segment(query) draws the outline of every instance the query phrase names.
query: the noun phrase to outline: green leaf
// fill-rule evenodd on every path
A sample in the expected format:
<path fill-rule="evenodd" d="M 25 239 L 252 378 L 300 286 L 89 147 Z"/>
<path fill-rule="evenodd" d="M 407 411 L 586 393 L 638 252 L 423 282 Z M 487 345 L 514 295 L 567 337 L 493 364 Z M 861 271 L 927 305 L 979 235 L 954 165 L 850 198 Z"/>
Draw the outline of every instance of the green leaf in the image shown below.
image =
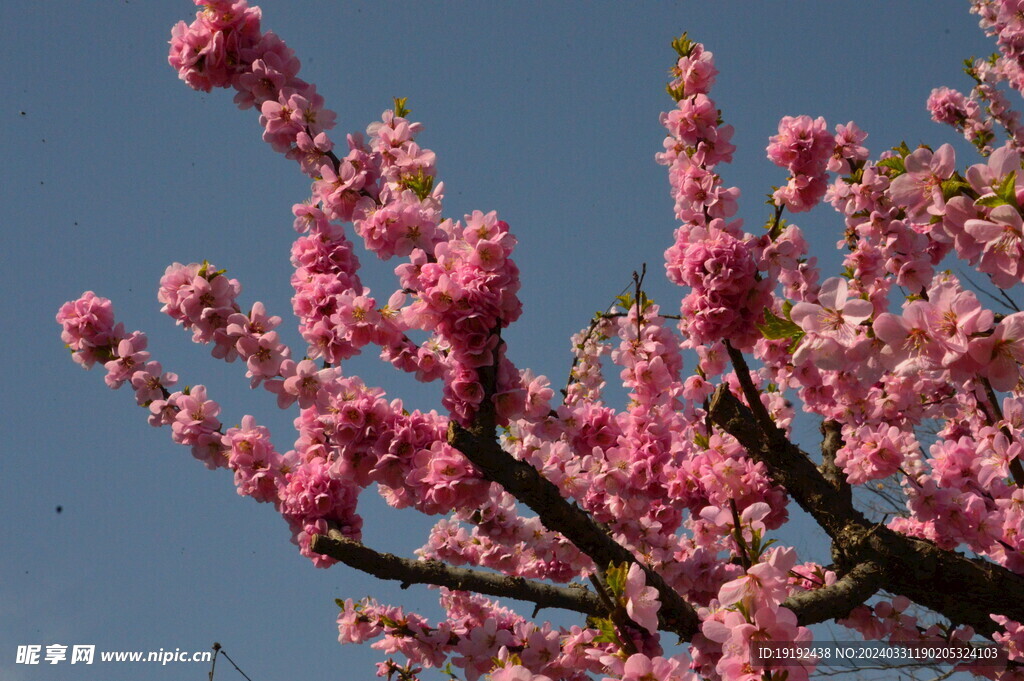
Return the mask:
<path fill-rule="evenodd" d="M 990 142 L 994 139 L 994 134 L 988 131 L 980 131 L 972 137 L 971 141 L 977 148 L 982 149 Z"/>
<path fill-rule="evenodd" d="M 941 183 L 941 188 L 944 200 L 948 201 L 955 196 L 961 193 L 961 190 L 970 188 L 970 184 L 960 179 L 953 177 Z"/>
<path fill-rule="evenodd" d="M 889 175 L 890 178 L 896 177 L 905 173 L 905 164 L 902 157 L 890 157 L 877 161 L 876 166 L 889 169 L 893 171 Z"/>
<path fill-rule="evenodd" d="M 433 189 L 435 176 L 425 174 L 422 168 L 418 168 L 416 175 L 409 174 L 402 177 L 401 185 L 413 191 L 421 200 L 425 200 L 429 196 Z"/>
<path fill-rule="evenodd" d="M 521 665 L 522 659 L 515 653 L 510 653 L 507 658 L 503 660 L 497 657 L 492 657 L 491 659 L 495 667 L 516 666 Z M 450 667 L 450 662 L 448 666 Z"/>
<path fill-rule="evenodd" d="M 618 565 L 610 564 L 605 575 L 605 580 L 607 585 L 613 596 L 617 597 L 621 596 L 624 592 L 628 568 L 626 562 Z"/>
<path fill-rule="evenodd" d="M 688 35 L 685 31 L 681 36 L 672 40 L 671 45 L 673 48 L 681 58 L 689 57 L 693 50 L 696 44 L 688 38 Z"/>
<path fill-rule="evenodd" d="M 618 644 L 619 640 L 615 630 L 613 622 L 610 618 L 589 618 L 588 624 L 592 627 L 598 629 L 601 633 L 592 640 L 596 643 L 609 643 Z"/>
<path fill-rule="evenodd" d="M 777 223 L 773 215 L 765 224 L 763 229 L 769 230 L 773 230 L 772 235 L 778 235 L 790 224 L 786 219 L 780 218 Z"/>
<path fill-rule="evenodd" d="M 198 276 L 202 277 L 211 282 L 215 278 L 226 273 L 227 269 L 222 269 L 214 271 L 211 271 L 211 263 L 204 259 L 201 264 L 200 270 L 197 272 Z"/>
<path fill-rule="evenodd" d="M 1015 185 L 1015 181 L 1016 171 L 1011 171 L 1008 175 L 1004 177 L 1000 184 L 996 189 L 995 193 L 1007 204 L 1018 208 L 1017 203 Z"/>
<path fill-rule="evenodd" d="M 683 86 L 673 88 L 670 84 L 666 84 L 666 92 L 677 102 L 681 100 L 685 97 L 685 92 Z"/>
<path fill-rule="evenodd" d="M 979 198 L 975 202 L 975 206 L 986 207 L 995 207 L 1001 205 L 1005 205 L 1008 203 L 1002 197 L 995 194 L 989 194 Z"/>
<path fill-rule="evenodd" d="M 710 444 L 709 438 L 705 435 L 701 433 L 696 433 L 694 436 L 694 444 L 703 449 L 708 449 Z"/>
<path fill-rule="evenodd" d="M 398 98 L 393 98 L 395 107 L 394 110 L 395 117 L 407 117 L 412 111 L 406 107 L 408 97 Z"/>
<path fill-rule="evenodd" d="M 776 340 L 786 338 L 793 338 L 804 333 L 800 327 L 789 319 L 776 316 L 771 310 L 765 307 L 765 322 L 758 326 L 764 338 L 771 340 Z"/>
<path fill-rule="evenodd" d="M 843 178 L 847 184 L 860 184 L 863 178 L 864 170 L 863 166 L 859 166 L 861 167 L 854 168 L 849 176 Z"/>

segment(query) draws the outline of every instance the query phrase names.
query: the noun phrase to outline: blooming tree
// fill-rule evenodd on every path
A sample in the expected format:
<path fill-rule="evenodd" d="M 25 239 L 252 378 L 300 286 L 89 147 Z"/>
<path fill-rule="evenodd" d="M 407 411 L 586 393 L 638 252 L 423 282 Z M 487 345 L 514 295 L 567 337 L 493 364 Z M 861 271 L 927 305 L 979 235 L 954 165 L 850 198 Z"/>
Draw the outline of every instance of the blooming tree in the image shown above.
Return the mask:
<path fill-rule="evenodd" d="M 973 10 L 1000 50 L 989 59 L 967 62 L 973 90 L 935 89 L 927 103 L 934 120 L 952 126 L 977 148 L 978 162 L 959 165 L 952 147 L 898 147 L 871 157 L 863 130 L 804 115 L 783 118 L 767 147 L 767 158 L 783 169 L 765 228 L 746 233 L 735 216 L 740 192 L 718 173 L 732 158 L 731 129 L 709 95 L 717 73 L 711 51 L 684 35 L 676 41 L 661 163 L 666 166 L 679 225 L 665 254 L 666 275 L 682 288 L 678 315 L 650 301 L 637 274 L 631 291 L 572 338 L 573 367 L 564 389 L 511 363 L 501 333 L 521 315 L 514 235 L 495 212 L 445 218 L 435 154 L 416 142 L 421 127 L 401 98 L 362 134 L 331 138 L 335 117 L 313 85 L 299 79 L 299 60 L 245 0 L 200 0 L 196 19 L 173 28 L 169 63 L 192 89 L 233 88 L 238 107 L 258 110 L 266 141 L 312 178 L 311 198 L 294 206 L 293 307 L 306 348 L 293 354 L 275 331 L 283 319 L 260 303 L 241 304 L 241 284 L 210 262 L 170 265 L 159 283 L 161 308 L 219 359 L 244 365 L 251 387 L 268 390 L 282 409 L 297 409 L 295 443 L 284 452 L 254 415 L 231 427 L 220 420 L 221 407 L 201 384 L 177 390 L 177 377 L 149 355 L 146 336 L 115 321 L 111 302 L 89 291 L 56 315 L 73 360 L 86 368 L 101 364 L 111 389 L 130 385 L 153 426 L 163 426 L 209 468 L 231 470 L 238 494 L 275 506 L 287 522 L 293 543 L 319 568 L 340 562 L 379 578 L 438 587 L 445 618 L 435 621 L 371 599 L 339 601 L 339 640 L 381 649 L 380 676 L 410 680 L 432 667 L 471 681 L 488 675 L 492 681 L 762 679 L 807 679 L 815 663 L 764 664 L 754 654 L 759 641 L 811 642 L 811 624 L 834 620 L 872 640 L 966 645 L 974 639 L 997 643 L 1000 659 L 963 662 L 959 668 L 989 678 L 1024 680 L 1024 468 L 1021 463 L 1024 434 L 1024 315 L 1004 292 L 1024 279 L 1024 129 L 1006 91 L 1024 91 L 1024 6 L 1016 0 L 973 0 Z M 358 497 L 373 484 L 389 505 L 439 517 L 415 558 L 381 553 L 362 535 Z M 443 386 L 443 412 L 416 410 L 343 370 L 344 362 L 372 345 L 395 369 Z M 843 216 L 843 272 L 821 274 L 799 227 L 783 216 L 808 211 L 824 200 Z M 831 539 L 832 564 L 809 563 L 768 536 L 786 522 L 791 501 L 808 513 Z M 886 522 L 872 522 L 858 506 L 857 488 L 886 479 L 898 480 L 906 508 Z M 380 298 L 361 283 L 355 241 L 382 260 L 395 260 L 396 291 Z M 820 452 L 808 453 L 790 438 L 797 404 L 822 420 Z M 1010 306 L 990 310 L 944 264 L 972 267 Z M 606 404 L 604 373 L 615 364 L 629 403 L 621 412 Z M 577 614 L 579 624 L 566 628 L 536 618 L 542 607 Z M 532 619 L 491 598 L 513 599 L 535 605 Z M 940 423 L 932 445 L 918 437 L 924 423 Z M 928 610 L 938 623 L 919 622 L 915 613 Z M 665 649 L 678 637 L 689 647 Z"/>

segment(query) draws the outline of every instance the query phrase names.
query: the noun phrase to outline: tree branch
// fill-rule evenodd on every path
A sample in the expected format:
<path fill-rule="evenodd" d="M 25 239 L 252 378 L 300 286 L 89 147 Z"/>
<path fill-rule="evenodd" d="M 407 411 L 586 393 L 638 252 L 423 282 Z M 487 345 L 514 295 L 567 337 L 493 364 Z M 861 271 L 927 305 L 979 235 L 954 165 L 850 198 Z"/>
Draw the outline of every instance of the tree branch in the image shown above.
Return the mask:
<path fill-rule="evenodd" d="M 857 606 L 862 604 L 880 589 L 886 577 L 885 571 L 877 563 L 865 562 L 860 564 L 832 585 L 815 590 L 798 593 L 789 597 L 782 605 L 795 613 L 800 624 L 805 626 L 816 623 L 846 617 Z"/>
<path fill-rule="evenodd" d="M 716 424 L 737 439 L 754 459 L 765 463 L 774 482 L 784 487 L 797 503 L 815 519 L 833 540 L 833 553 L 837 563 L 852 573 L 861 563 L 875 563 L 887 573 L 886 591 L 902 595 L 945 616 L 955 625 L 971 625 L 976 632 L 989 637 L 998 629 L 988 614 L 998 613 L 1020 622 L 1024 614 L 1024 577 L 988 561 L 968 558 L 961 554 L 941 549 L 927 541 L 899 534 L 881 525 L 873 525 L 847 500 L 840 497 L 803 451 L 789 441 L 781 430 L 773 425 L 767 430 L 760 426 L 755 414 L 723 385 L 716 390 L 710 404 L 710 416 Z M 756 393 L 744 364 L 737 366 L 740 383 Z"/>
<path fill-rule="evenodd" d="M 534 511 L 547 529 L 560 533 L 591 559 L 600 570 L 611 564 L 638 564 L 645 571 L 646 583 L 658 591 L 661 608 L 659 612 L 659 628 L 675 633 L 687 642 L 700 628 L 700 621 L 694 608 L 655 571 L 636 558 L 632 552 L 614 540 L 609 533 L 596 524 L 587 512 L 563 498 L 558 487 L 544 477 L 532 465 L 516 459 L 498 445 L 496 434 L 497 417 L 492 399 L 496 384 L 496 367 L 478 368 L 485 394 L 469 428 L 464 428 L 453 420 L 449 422 L 448 442 L 478 468 L 486 479 L 496 482 L 519 501 Z"/>
<path fill-rule="evenodd" d="M 671 631 L 688 641 L 699 629 L 699 621 L 695 611 L 660 575 L 638 561 L 631 551 L 619 544 L 595 523 L 589 515 L 577 505 L 564 499 L 556 486 L 544 477 L 532 466 L 516 459 L 502 449 L 492 436 L 482 436 L 459 426 L 452 420 L 449 429 L 449 442 L 467 457 L 490 480 L 497 482 L 518 500 L 535 512 L 547 529 L 560 533 L 594 561 L 597 566 L 606 567 L 611 563 L 637 563 L 645 570 L 647 584 L 657 589 L 662 606 L 659 616 L 661 628 Z"/>
<path fill-rule="evenodd" d="M 847 481 L 845 473 L 836 465 L 835 461 L 838 450 L 842 448 L 844 444 L 841 432 L 841 426 L 837 421 L 829 419 L 822 422 L 820 429 L 823 436 L 822 447 L 822 463 L 818 468 L 824 478 L 841 496 L 844 503 L 852 504 L 852 489 Z"/>
<path fill-rule="evenodd" d="M 511 576 L 450 566 L 436 560 L 420 561 L 379 552 L 344 536 L 333 528 L 328 535 L 314 535 L 310 544 L 313 551 L 333 558 L 349 566 L 383 580 L 401 581 L 404 588 L 411 584 L 429 584 L 494 596 L 511 598 L 534 603 L 540 608 L 557 608 L 595 616 L 606 616 L 605 609 L 598 596 L 585 587 L 575 588 L 560 587 Z"/>

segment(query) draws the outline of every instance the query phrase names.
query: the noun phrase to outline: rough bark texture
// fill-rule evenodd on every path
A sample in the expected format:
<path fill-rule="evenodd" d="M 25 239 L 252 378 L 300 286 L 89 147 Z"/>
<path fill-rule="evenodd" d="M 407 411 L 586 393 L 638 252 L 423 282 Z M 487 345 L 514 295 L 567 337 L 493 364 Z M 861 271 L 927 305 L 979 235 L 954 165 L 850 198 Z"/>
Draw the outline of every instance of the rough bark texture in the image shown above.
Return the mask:
<path fill-rule="evenodd" d="M 740 356 L 740 363 L 733 357 L 745 396 L 753 409 L 744 404 L 723 385 L 715 393 L 709 406 L 713 422 L 738 440 L 754 458 L 765 463 L 774 482 L 783 486 L 797 503 L 815 519 L 832 539 L 834 556 L 840 569 L 852 575 L 864 564 L 876 565 L 884 576 L 886 591 L 902 595 L 945 616 L 953 625 L 970 625 L 980 634 L 990 637 L 997 627 L 988 615 L 997 612 L 1018 621 L 1024 616 L 1024 577 L 988 561 L 941 549 L 931 542 L 902 535 L 868 521 L 844 494 L 840 493 L 813 464 L 807 454 L 789 441 L 783 432 L 772 424 L 769 429 L 763 426 L 767 413 L 760 401 Z"/>
<path fill-rule="evenodd" d="M 327 535 L 314 535 L 311 546 L 313 551 L 336 559 L 345 564 L 383 580 L 401 581 L 403 588 L 413 584 L 429 584 L 494 596 L 511 598 L 534 603 L 539 608 L 558 608 L 596 616 L 603 615 L 605 609 L 598 596 L 588 589 L 559 587 L 535 581 L 493 573 L 449 566 L 439 561 L 426 561 L 414 560 L 376 551 L 343 536 L 335 529 Z"/>
<path fill-rule="evenodd" d="M 816 623 L 845 617 L 857 606 L 863 603 L 882 587 L 885 577 L 884 571 L 876 563 L 866 562 L 858 565 L 834 584 L 820 589 L 795 594 L 781 604 L 794 612 L 800 624 L 805 626 Z"/>
<path fill-rule="evenodd" d="M 675 633 L 687 641 L 699 630 L 700 623 L 695 609 L 658 574 L 636 558 L 633 553 L 618 543 L 579 506 L 566 500 L 555 485 L 546 479 L 532 466 L 516 459 L 500 447 L 497 440 L 497 417 L 492 399 L 496 384 L 496 367 L 479 368 L 481 382 L 485 389 L 484 398 L 469 428 L 464 428 L 454 421 L 449 423 L 448 441 L 474 464 L 486 478 L 499 484 L 520 502 L 534 511 L 547 529 L 560 533 L 591 559 L 601 574 L 610 564 L 637 563 L 645 572 L 647 585 L 657 589 L 662 607 L 659 612 L 659 628 Z"/>
<path fill-rule="evenodd" d="M 562 497 L 557 487 L 542 476 L 533 466 L 515 459 L 498 445 L 492 433 L 479 435 L 470 430 L 459 427 L 453 421 L 449 433 L 449 442 L 478 467 L 487 479 L 497 482 L 518 500 L 535 512 L 547 529 L 561 533 L 601 569 L 612 563 L 639 563 L 646 571 L 648 585 L 657 588 L 662 605 L 659 615 L 663 629 L 674 632 L 687 641 L 699 630 L 699 621 L 694 609 L 656 573 L 640 563 L 632 553 L 613 539 L 608 533 L 598 526 L 586 512 Z"/>

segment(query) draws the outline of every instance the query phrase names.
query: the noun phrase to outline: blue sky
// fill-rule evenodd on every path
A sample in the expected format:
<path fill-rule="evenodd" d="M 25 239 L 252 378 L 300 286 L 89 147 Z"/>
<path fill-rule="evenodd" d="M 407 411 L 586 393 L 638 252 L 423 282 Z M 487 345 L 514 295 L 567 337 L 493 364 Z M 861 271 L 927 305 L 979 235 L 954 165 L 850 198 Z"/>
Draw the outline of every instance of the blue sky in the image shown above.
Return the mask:
<path fill-rule="evenodd" d="M 235 496 L 228 473 L 209 473 L 162 430 L 152 429 L 128 392 L 107 390 L 100 371 L 83 372 L 65 355 L 53 317 L 60 304 L 89 288 L 113 300 L 120 321 L 149 335 L 152 355 L 189 384 L 205 383 L 231 425 L 250 412 L 270 427 L 281 450 L 291 447 L 294 412 L 280 412 L 267 392 L 249 392 L 241 365 L 220 363 L 159 312 L 155 286 L 168 263 L 210 260 L 241 281 L 243 307 L 258 299 L 286 319 L 286 339 L 302 354 L 289 310 L 290 206 L 308 196 L 308 183 L 295 166 L 262 143 L 255 113 L 236 110 L 227 91 L 200 94 L 188 89 L 165 63 L 170 27 L 195 11 L 188 1 L 0 3 L 0 53 L 5 91 L 0 137 L 6 158 L 0 190 L 3 219 L 3 358 L 0 434 L 0 678 L 21 681 L 206 678 L 207 666 L 123 664 L 15 666 L 15 648 L 22 644 L 94 644 L 101 650 L 202 650 L 218 640 L 253 680 L 373 678 L 376 651 L 337 645 L 334 598 L 371 596 L 436 615 L 436 597 L 426 590 L 377 583 L 343 567 L 317 571 L 289 544 L 287 527 L 272 509 Z M 969 87 L 960 60 L 992 51 L 965 2 L 751 3 L 340 3 L 266 1 L 263 25 L 283 37 L 303 61 L 302 77 L 315 83 L 339 118 L 335 139 L 375 121 L 395 96 L 408 96 L 413 118 L 427 125 L 419 141 L 437 152 L 448 216 L 495 208 L 517 236 L 525 315 L 506 335 L 514 362 L 563 383 L 571 362 L 568 337 L 614 298 L 645 261 L 653 299 L 675 312 L 681 292 L 662 277 L 662 255 L 675 229 L 665 170 L 652 161 L 664 138 L 657 115 L 672 103 L 662 90 L 673 55 L 669 41 L 685 29 L 714 52 L 720 74 L 712 95 L 736 131 L 737 160 L 720 172 L 742 190 L 741 214 L 753 230 L 768 216 L 763 197 L 784 175 L 765 159 L 764 147 L 782 115 L 824 115 L 831 126 L 853 120 L 866 131 L 873 156 L 893 144 L 952 141 L 952 133 L 930 122 L 923 103 L 933 86 Z M 410 556 L 433 520 L 389 510 L 370 492 L 362 500 L 368 544 Z M 371 359 L 345 367 L 417 409 L 438 406 L 438 385 L 420 386 Z M 842 225 L 834 212 L 820 211 L 796 219 L 834 273 Z M 362 256 L 366 282 L 378 293 L 393 290 L 390 268 Z M 229 666 L 218 664 L 217 679 L 239 678 Z M 960 166 L 975 160 L 960 143 Z M 822 545 L 799 547 L 822 559 Z"/>

